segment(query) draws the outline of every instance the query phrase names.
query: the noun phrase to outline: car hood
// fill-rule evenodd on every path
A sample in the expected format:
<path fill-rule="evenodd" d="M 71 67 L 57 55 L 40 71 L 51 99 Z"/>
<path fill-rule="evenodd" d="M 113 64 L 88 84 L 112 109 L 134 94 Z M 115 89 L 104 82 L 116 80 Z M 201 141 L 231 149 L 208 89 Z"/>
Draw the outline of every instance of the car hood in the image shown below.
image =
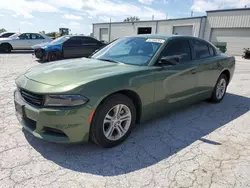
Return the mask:
<path fill-rule="evenodd" d="M 88 82 L 102 78 L 119 74 L 123 74 L 129 72 L 133 72 L 139 70 L 140 66 L 129 65 L 120 63 L 114 63 L 103 61 L 93 59 L 83 58 L 78 58 L 80 59 L 64 60 L 45 64 L 29 69 L 25 74 L 26 77 L 31 80 L 45 84 L 53 86 L 58 85 L 66 85 L 74 83 L 79 83 L 83 84 Z"/>

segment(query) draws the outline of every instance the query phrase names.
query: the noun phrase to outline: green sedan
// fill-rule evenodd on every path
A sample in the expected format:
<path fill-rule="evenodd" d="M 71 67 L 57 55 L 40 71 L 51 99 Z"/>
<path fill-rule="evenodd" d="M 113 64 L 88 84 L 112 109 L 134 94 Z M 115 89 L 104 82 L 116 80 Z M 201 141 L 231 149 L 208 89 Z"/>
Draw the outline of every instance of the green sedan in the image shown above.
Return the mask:
<path fill-rule="evenodd" d="M 24 128 L 37 138 L 60 143 L 70 143 L 85 142 L 91 140 L 101 147 L 113 147 L 124 141 L 130 134 L 135 124 L 143 122 L 159 115 L 163 115 L 176 109 L 198 101 L 207 100 L 217 103 L 223 99 L 228 85 L 233 75 L 235 67 L 235 58 L 221 53 L 210 43 L 198 38 L 182 36 L 147 35 L 120 38 L 108 45 L 88 58 L 65 60 L 40 65 L 32 68 L 16 79 L 17 88 L 14 94 L 14 98 L 17 117 Z"/>

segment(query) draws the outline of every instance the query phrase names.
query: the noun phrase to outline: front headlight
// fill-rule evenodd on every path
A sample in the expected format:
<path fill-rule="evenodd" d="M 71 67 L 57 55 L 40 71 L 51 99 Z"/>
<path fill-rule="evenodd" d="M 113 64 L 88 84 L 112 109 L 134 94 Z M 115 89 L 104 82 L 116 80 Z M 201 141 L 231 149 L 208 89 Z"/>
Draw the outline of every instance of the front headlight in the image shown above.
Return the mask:
<path fill-rule="evenodd" d="M 48 95 L 45 97 L 45 101 L 44 106 L 48 106 L 61 107 L 77 106 L 85 104 L 88 100 L 88 99 L 81 95 Z"/>

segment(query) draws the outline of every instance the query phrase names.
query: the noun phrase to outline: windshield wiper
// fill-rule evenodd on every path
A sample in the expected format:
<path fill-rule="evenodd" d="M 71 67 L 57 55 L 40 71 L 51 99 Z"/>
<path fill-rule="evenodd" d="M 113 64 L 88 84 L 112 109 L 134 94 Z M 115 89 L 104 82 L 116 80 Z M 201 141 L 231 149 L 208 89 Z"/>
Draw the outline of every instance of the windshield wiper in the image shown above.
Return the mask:
<path fill-rule="evenodd" d="M 110 62 L 117 63 L 121 63 L 119 62 L 114 60 L 108 59 L 98 59 L 98 60 Z"/>

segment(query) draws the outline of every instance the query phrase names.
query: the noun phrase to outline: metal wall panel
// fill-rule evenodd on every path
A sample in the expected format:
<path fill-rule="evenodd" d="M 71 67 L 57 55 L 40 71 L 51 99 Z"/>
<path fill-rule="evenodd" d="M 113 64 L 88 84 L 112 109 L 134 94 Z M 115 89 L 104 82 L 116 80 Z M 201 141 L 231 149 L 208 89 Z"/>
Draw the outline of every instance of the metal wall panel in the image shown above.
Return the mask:
<path fill-rule="evenodd" d="M 250 28 L 250 10 L 246 9 L 247 10 L 234 10 L 230 11 L 212 12 L 208 12 L 205 29 L 205 33 L 204 38 L 205 40 L 209 40 L 211 36 L 211 32 L 213 28 Z"/>
<path fill-rule="evenodd" d="M 174 26 L 173 29 L 173 34 L 182 35 L 188 36 L 192 36 L 193 34 L 193 26 Z"/>
<path fill-rule="evenodd" d="M 108 28 L 100 28 L 100 37 L 99 37 L 101 41 L 104 41 L 108 42 L 109 40 L 109 33 Z"/>
<path fill-rule="evenodd" d="M 152 29 L 152 34 L 161 34 L 172 35 L 173 33 L 173 29 L 174 27 L 183 26 L 190 26 L 193 28 L 192 32 L 192 36 L 194 36 L 199 37 L 201 32 L 202 28 L 200 24 L 201 22 L 203 25 L 202 19 L 206 19 L 204 18 L 192 18 L 190 19 L 171 20 L 151 21 L 132 22 L 122 23 L 113 23 L 99 24 L 93 24 L 93 33 L 94 37 L 100 40 L 100 28 L 109 28 L 109 24 L 110 26 L 110 32 L 111 30 L 110 37 L 110 41 L 120 37 L 125 36 L 137 35 L 138 28 L 141 27 L 151 27 Z"/>
<path fill-rule="evenodd" d="M 227 45 L 227 49 L 226 53 L 232 55 L 242 55 L 243 53 L 243 48 L 249 48 L 250 46 L 250 28 L 214 28 L 211 33 L 211 37 L 210 39 L 212 43 L 216 45 L 216 44 L 221 43 L 226 43 Z"/>

